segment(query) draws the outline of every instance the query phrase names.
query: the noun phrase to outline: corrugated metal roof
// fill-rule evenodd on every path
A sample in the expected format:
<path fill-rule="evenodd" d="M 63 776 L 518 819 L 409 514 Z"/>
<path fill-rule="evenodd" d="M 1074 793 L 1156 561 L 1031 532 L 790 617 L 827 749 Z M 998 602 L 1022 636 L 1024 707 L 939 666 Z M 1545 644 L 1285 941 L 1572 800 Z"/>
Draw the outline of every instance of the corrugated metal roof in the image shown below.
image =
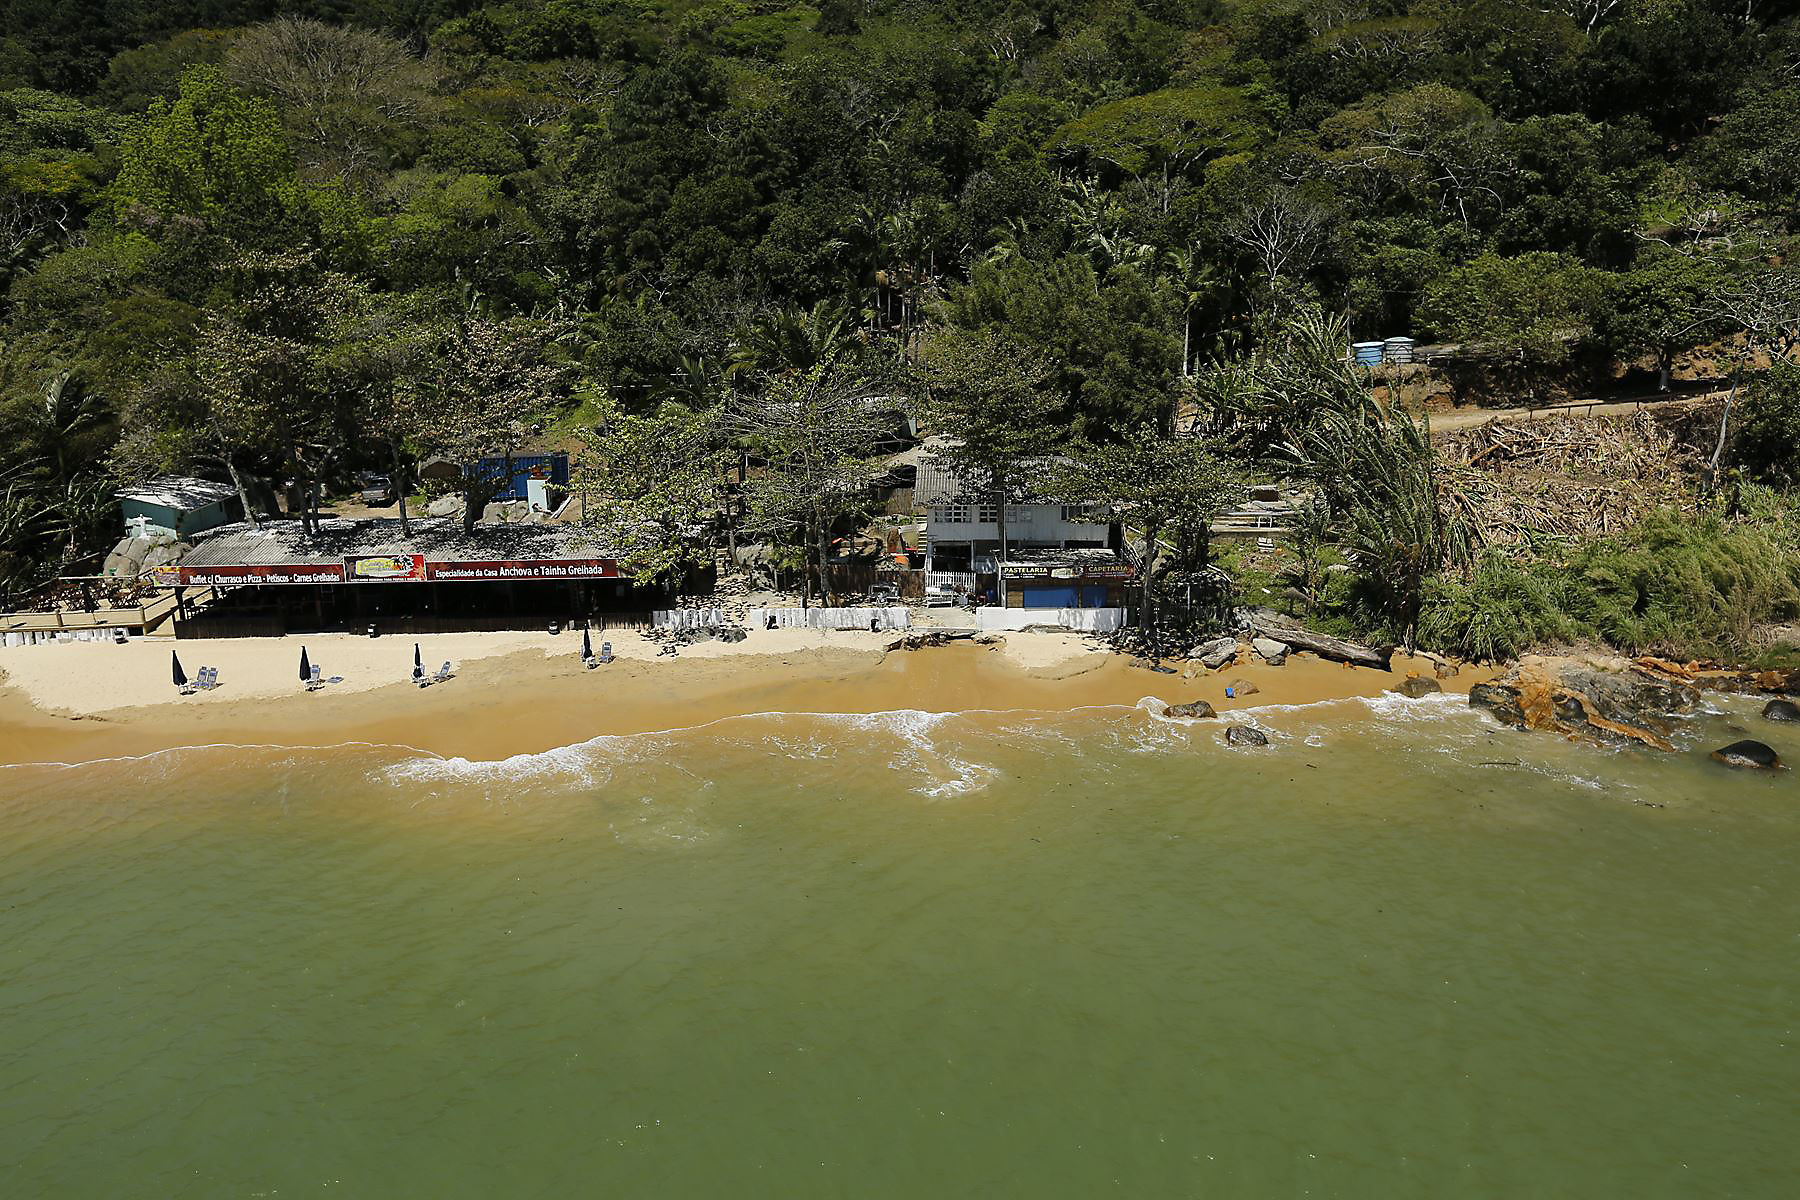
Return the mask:
<path fill-rule="evenodd" d="M 235 489 L 229 485 L 191 477 L 165 476 L 150 480 L 138 486 L 121 489 L 115 493 L 115 498 L 168 507 L 180 511 L 193 511 L 236 496 Z"/>
<path fill-rule="evenodd" d="M 937 504 L 991 501 L 993 496 L 975 492 L 964 478 L 939 455 L 928 450 L 920 458 L 914 492 L 914 504 L 926 507 Z M 1058 457 L 1048 457 L 1027 463 L 1020 473 L 1025 477 L 1008 503 L 1057 503 L 1057 499 L 1042 495 L 1038 488 L 1048 482 L 1054 468 L 1068 460 Z"/>
<path fill-rule="evenodd" d="M 182 566 L 295 565 L 323 565 L 341 562 L 346 556 L 423 554 L 428 561 L 439 563 L 613 557 L 584 527 L 566 524 L 482 525 L 466 534 L 457 518 L 420 518 L 411 520 L 411 533 L 402 537 L 398 518 L 376 518 L 361 520 L 325 520 L 317 536 L 306 535 L 297 519 L 268 523 L 259 530 L 243 523 L 221 527 L 203 540 L 182 559 Z"/>

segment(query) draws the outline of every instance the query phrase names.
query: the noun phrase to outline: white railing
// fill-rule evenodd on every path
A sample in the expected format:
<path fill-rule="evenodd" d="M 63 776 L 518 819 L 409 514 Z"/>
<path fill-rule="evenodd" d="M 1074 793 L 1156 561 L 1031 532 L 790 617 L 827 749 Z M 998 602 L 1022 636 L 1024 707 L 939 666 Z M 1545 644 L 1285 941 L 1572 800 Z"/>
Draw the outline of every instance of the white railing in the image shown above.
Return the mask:
<path fill-rule="evenodd" d="M 982 630 L 1022 630 L 1033 627 L 1053 626 L 1081 632 L 1106 633 L 1114 632 L 1124 624 L 1127 610 L 1120 608 L 1081 608 L 1039 609 L 986 606 L 976 609 L 977 627 Z"/>
<path fill-rule="evenodd" d="M 833 630 L 875 630 L 882 631 L 910 628 L 910 611 L 904 607 L 866 607 L 862 608 L 753 608 L 748 610 L 746 624 L 752 630 L 775 628 L 807 628 Z"/>
<path fill-rule="evenodd" d="M 709 608 L 695 608 L 674 610 L 660 610 L 652 612 L 652 625 L 657 628 L 665 628 L 679 630 L 716 629 L 727 623 L 723 609 Z"/>
<path fill-rule="evenodd" d="M 13 647 L 81 642 L 115 642 L 125 627 L 117 626 L 108 628 L 69 629 L 57 631 L 11 631 L 0 633 L 0 646 Z"/>
<path fill-rule="evenodd" d="M 924 585 L 927 590 L 935 589 L 951 591 L 973 591 L 976 585 L 976 577 L 974 573 L 962 572 L 926 571 L 924 575 Z"/>

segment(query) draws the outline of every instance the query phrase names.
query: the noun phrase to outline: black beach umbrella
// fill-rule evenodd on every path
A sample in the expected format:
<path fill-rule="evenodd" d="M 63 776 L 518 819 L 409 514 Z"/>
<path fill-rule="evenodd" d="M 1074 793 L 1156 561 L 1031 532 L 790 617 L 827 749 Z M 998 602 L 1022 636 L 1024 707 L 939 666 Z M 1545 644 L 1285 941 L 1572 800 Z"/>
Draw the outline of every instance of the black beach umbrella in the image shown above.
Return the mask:
<path fill-rule="evenodd" d="M 419 643 L 415 642 L 415 653 L 414 664 L 415 668 L 422 669 L 422 655 Z"/>
<path fill-rule="evenodd" d="M 174 685 L 178 687 L 186 687 L 189 681 L 188 677 L 181 664 L 177 653 L 172 650 L 172 676 Z"/>
<path fill-rule="evenodd" d="M 310 681 L 311 675 L 311 667 L 306 649 L 303 645 L 301 650 L 299 664 L 299 677 L 301 681 Z"/>
<path fill-rule="evenodd" d="M 593 657 L 589 630 L 584 627 L 581 654 L 581 660 L 586 661 Z"/>

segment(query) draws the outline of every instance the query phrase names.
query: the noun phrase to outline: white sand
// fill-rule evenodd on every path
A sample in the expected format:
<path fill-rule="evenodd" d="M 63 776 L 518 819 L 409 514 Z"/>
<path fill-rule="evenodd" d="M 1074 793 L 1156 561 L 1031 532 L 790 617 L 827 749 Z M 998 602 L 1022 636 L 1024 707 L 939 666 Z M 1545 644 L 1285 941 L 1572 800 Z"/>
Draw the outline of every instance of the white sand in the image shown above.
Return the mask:
<path fill-rule="evenodd" d="M 1014 665 L 1027 670 L 1047 670 L 1061 668 L 1087 659 L 1094 663 L 1102 662 L 1111 651 L 1091 635 L 1062 631 L 1035 630 L 1030 632 L 1008 632 L 998 635 L 1003 639 L 1001 650 Z"/>
<path fill-rule="evenodd" d="M 61 714 L 94 714 L 116 709 L 164 703 L 223 705 L 246 700 L 306 695 L 298 678 L 298 659 L 302 645 L 325 678 L 342 677 L 325 692 L 359 692 L 410 680 L 415 639 L 393 636 L 374 639 L 347 634 L 200 640 L 140 639 L 124 644 L 89 642 L 0 648 L 0 673 L 36 707 Z M 464 633 L 432 635 L 418 639 L 428 674 L 446 660 L 458 665 L 485 658 L 535 651 L 547 658 L 565 657 L 573 663 L 580 653 L 580 632 L 551 636 L 543 632 Z M 862 631 L 780 630 L 751 631 L 742 643 L 708 641 L 680 648 L 681 659 L 797 654 L 820 650 L 880 652 L 895 635 Z M 615 657 L 657 660 L 660 644 L 632 631 L 611 631 L 593 636 L 594 651 L 610 640 Z M 219 668 L 220 687 L 183 696 L 172 684 L 170 654 L 174 649 L 191 679 L 202 665 Z"/>

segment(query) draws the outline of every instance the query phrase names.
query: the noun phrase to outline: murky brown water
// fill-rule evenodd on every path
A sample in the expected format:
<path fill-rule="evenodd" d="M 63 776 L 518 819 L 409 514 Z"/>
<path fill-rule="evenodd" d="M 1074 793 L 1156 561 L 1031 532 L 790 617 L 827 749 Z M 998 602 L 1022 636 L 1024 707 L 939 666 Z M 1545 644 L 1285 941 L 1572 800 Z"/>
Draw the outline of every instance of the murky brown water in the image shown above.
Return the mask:
<path fill-rule="evenodd" d="M 1261 753 L 1225 749 L 1214 726 L 1174 726 L 1124 706 L 1065 713 L 740 717 L 686 732 L 615 737 L 509 761 L 470 763 L 390 748 L 196 749 L 80 766 L 0 768 L 0 1188 L 7 1196 L 1297 1196 L 1787 1196 L 1800 1163 L 1794 1128 L 1800 1002 L 1800 785 L 1727 773 L 1702 757 L 1725 733 L 1721 717 L 1676 756 L 1611 755 L 1499 730 L 1450 699 L 1360 702 L 1256 713 L 1276 743 Z"/>

